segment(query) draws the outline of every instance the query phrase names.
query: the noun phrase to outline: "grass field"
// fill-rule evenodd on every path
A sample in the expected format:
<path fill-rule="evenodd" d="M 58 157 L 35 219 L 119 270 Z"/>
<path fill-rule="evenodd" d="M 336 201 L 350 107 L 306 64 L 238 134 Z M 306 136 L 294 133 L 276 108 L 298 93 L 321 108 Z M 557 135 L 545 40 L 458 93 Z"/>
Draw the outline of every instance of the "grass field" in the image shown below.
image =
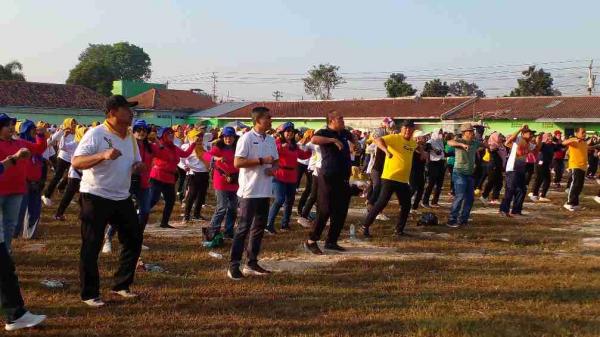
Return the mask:
<path fill-rule="evenodd" d="M 385 211 L 393 220 L 375 223 L 371 231 L 376 237 L 368 242 L 348 242 L 348 225 L 360 222 L 363 210 L 363 200 L 355 198 L 343 235 L 345 246 L 352 247 L 349 254 L 311 257 L 300 248 L 307 231 L 294 224 L 293 231 L 264 238 L 262 252 L 263 264 L 283 271 L 266 278 L 248 278 L 240 282 L 229 281 L 225 276 L 230 242 L 216 251 L 224 255 L 223 260 L 209 256 L 198 235 L 199 223 L 190 225 L 187 231 L 165 233 L 150 227 L 144 241 L 151 249 L 142 253 L 144 262 L 159 263 L 168 273 L 139 272 L 133 290 L 142 296 L 132 302 L 109 295 L 111 276 L 116 269 L 118 243 L 113 255 L 101 255 L 102 294 L 108 305 L 100 309 L 90 309 L 79 301 L 78 260 L 80 240 L 77 205 L 71 204 L 66 223 L 51 220 L 55 208 L 44 208 L 42 227 L 36 240 L 14 242 L 14 254 L 25 299 L 30 310 L 50 316 L 43 328 L 9 334 L 16 336 L 392 336 L 600 336 L 600 206 L 588 197 L 597 193 L 598 185 L 586 185 L 583 211 L 573 214 L 561 208 L 565 194 L 554 190 L 549 196 L 554 202 L 546 207 L 526 203 L 527 218 L 509 219 L 497 217 L 495 208 L 485 208 L 477 200 L 471 225 L 460 229 L 441 227 L 416 227 L 413 215 L 406 230 L 414 236 L 398 242 L 391 238 L 392 228 L 397 215 L 397 203 L 391 203 Z M 66 280 L 67 288 L 49 289 L 39 283 L 46 278 Z M 445 221 L 448 205 L 434 211 Z M 155 211 L 150 222 L 156 222 L 159 215 Z M 211 207 L 203 213 L 211 215 Z M 180 215 L 177 207 L 173 217 Z"/>

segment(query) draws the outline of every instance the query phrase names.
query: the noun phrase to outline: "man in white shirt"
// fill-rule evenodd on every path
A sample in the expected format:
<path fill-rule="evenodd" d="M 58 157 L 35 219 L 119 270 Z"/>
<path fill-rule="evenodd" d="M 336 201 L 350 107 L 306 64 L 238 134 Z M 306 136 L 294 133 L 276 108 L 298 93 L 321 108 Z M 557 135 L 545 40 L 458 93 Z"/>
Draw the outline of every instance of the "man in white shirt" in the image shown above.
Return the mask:
<path fill-rule="evenodd" d="M 237 194 L 239 198 L 239 220 L 232 244 L 230 266 L 227 275 L 233 280 L 240 280 L 246 275 L 266 275 L 271 273 L 258 265 L 258 257 L 263 236 L 268 217 L 269 203 L 272 196 L 272 177 L 279 158 L 275 141 L 273 137 L 266 134 L 271 127 L 271 116 L 267 107 L 257 107 L 252 110 L 251 116 L 254 124 L 253 129 L 246 133 L 238 140 L 235 153 L 234 166 L 240 168 L 239 177 L 239 188 Z M 240 266 L 244 250 L 246 249 L 247 261 L 242 273 Z M 245 241 L 249 233 L 250 236 L 246 247 Z"/>
<path fill-rule="evenodd" d="M 137 297 L 128 289 L 133 282 L 136 266 L 141 250 L 143 234 L 130 193 L 131 177 L 132 172 L 142 169 L 141 159 L 137 143 L 129 130 L 133 117 L 131 109 L 138 102 L 129 102 L 122 96 L 116 95 L 108 98 L 106 105 L 106 121 L 85 134 L 73 155 L 72 165 L 74 169 L 82 170 L 82 178 L 80 186 L 81 206 L 80 216 L 81 220 L 82 245 L 80 255 L 80 267 L 81 297 L 83 302 L 92 307 L 100 307 L 104 305 L 99 293 L 100 279 L 98 269 L 98 256 L 102 246 L 106 226 L 109 222 L 118 232 L 123 247 L 120 257 L 120 265 L 115 275 L 115 282 L 112 292 L 126 298 Z"/>

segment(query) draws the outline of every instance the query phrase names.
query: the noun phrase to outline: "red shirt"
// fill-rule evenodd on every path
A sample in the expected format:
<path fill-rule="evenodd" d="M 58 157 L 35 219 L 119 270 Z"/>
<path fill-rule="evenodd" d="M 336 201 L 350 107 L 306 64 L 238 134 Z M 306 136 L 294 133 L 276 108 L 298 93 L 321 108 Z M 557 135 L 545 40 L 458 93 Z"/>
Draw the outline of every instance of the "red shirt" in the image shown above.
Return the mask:
<path fill-rule="evenodd" d="M 154 157 L 154 154 L 158 151 L 158 147 L 154 144 L 149 144 L 151 148 L 152 153 L 148 151 L 148 150 L 142 141 L 138 141 L 138 147 L 140 150 L 140 155 L 143 163 L 146 167 L 139 173 L 140 179 L 140 186 L 143 190 L 149 188 L 150 170 L 151 170 Z"/>
<path fill-rule="evenodd" d="M 28 174 L 28 169 L 30 160 L 17 160 L 17 164 L 5 170 L 3 174 L 0 177 L 0 196 L 4 196 L 18 194 L 26 194 L 26 181 Z M 21 139 L 13 139 L 6 141 L 0 140 L 0 160 L 4 160 L 10 155 L 14 155 L 20 148 L 26 148 L 30 150 L 33 155 L 41 155 L 45 150 L 47 145 L 46 140 L 43 136 L 36 136 L 36 143 L 29 142 Z M 32 177 L 34 176 L 32 171 Z"/>
<path fill-rule="evenodd" d="M 311 157 L 311 152 L 300 150 L 298 144 L 293 151 L 288 143 L 282 144 L 278 138 L 276 141 L 279 158 L 279 167 L 274 173 L 274 178 L 280 182 L 289 183 L 297 183 L 297 175 L 298 159 L 307 159 Z"/>
<path fill-rule="evenodd" d="M 153 147 L 154 159 L 152 168 L 150 174 L 150 178 L 168 184 L 174 184 L 176 181 L 177 165 L 181 158 L 186 158 L 191 155 L 195 148 L 195 142 L 185 151 L 183 150 L 173 144 L 162 144 L 162 146 L 157 146 Z"/>
<path fill-rule="evenodd" d="M 227 174 L 232 174 L 239 173 L 239 169 L 234 167 L 234 160 L 235 150 L 234 148 L 228 149 L 222 149 L 217 146 L 212 146 L 210 151 L 205 156 L 207 161 L 211 161 L 211 157 L 222 157 L 224 161 L 214 161 L 213 178 L 213 185 L 216 190 L 236 192 L 240 186 L 236 183 L 232 184 L 228 183 L 224 175 L 219 171 L 221 170 Z"/>

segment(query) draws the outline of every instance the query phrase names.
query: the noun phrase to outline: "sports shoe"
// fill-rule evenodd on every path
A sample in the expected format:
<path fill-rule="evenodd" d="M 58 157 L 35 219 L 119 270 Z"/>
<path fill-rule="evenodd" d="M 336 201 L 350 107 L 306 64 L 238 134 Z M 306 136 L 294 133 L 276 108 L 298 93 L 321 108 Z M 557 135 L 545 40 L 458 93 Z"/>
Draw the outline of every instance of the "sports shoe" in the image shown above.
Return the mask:
<path fill-rule="evenodd" d="M 93 299 L 83 300 L 83 304 L 84 303 L 91 307 L 98 308 L 103 306 L 106 304 L 99 298 L 95 298 Z"/>
<path fill-rule="evenodd" d="M 453 221 L 448 221 L 446 224 L 447 227 L 452 228 L 457 228 L 461 226 L 457 223 Z"/>
<path fill-rule="evenodd" d="M 42 202 L 44 205 L 44 206 L 48 207 L 52 207 L 53 204 L 51 199 L 44 196 L 41 197 Z"/>
<path fill-rule="evenodd" d="M 596 196 L 592 199 L 594 199 L 594 201 L 600 204 L 600 196 Z"/>
<path fill-rule="evenodd" d="M 340 246 L 336 243 L 327 243 L 324 245 L 324 249 L 327 250 L 331 250 L 339 252 L 345 252 L 346 250 L 346 249 Z"/>
<path fill-rule="evenodd" d="M 278 233 L 274 230 L 276 229 L 273 229 L 265 228 L 265 234 L 270 235 L 275 235 Z"/>
<path fill-rule="evenodd" d="M 540 200 L 540 198 L 539 197 L 532 194 L 530 194 L 529 197 L 531 201 L 536 202 Z"/>
<path fill-rule="evenodd" d="M 323 253 L 316 242 L 310 243 L 307 241 L 306 240 L 303 244 L 304 248 L 310 252 L 315 255 L 323 255 Z"/>
<path fill-rule="evenodd" d="M 573 206 L 568 204 L 564 204 L 563 207 L 569 211 L 573 212 L 577 209 Z"/>
<path fill-rule="evenodd" d="M 242 273 L 245 277 L 250 275 L 255 276 L 263 276 L 271 274 L 272 272 L 267 270 L 263 268 L 257 264 L 253 265 L 247 265 L 243 268 Z"/>
<path fill-rule="evenodd" d="M 124 298 L 134 298 L 138 297 L 138 295 L 134 293 L 133 293 L 129 290 L 120 290 L 118 291 L 112 290 L 111 293 L 118 295 Z"/>
<path fill-rule="evenodd" d="M 5 331 L 13 331 L 25 328 L 29 328 L 34 327 L 38 325 L 44 321 L 48 317 L 44 315 L 36 315 L 31 313 L 28 310 L 25 314 L 16 320 L 10 323 L 5 324 Z"/>
<path fill-rule="evenodd" d="M 431 206 L 427 203 L 425 203 L 421 202 L 420 205 L 421 207 L 426 208 L 431 208 Z"/>
<path fill-rule="evenodd" d="M 499 214 L 502 216 L 510 218 L 514 216 L 511 213 L 507 212 L 499 211 Z"/>
<path fill-rule="evenodd" d="M 176 229 L 176 227 L 174 227 L 168 224 L 162 224 L 161 223 L 160 228 L 171 229 Z"/>
<path fill-rule="evenodd" d="M 391 220 L 385 215 L 386 214 L 381 213 L 377 215 L 376 220 L 385 221 Z"/>
<path fill-rule="evenodd" d="M 243 280 L 244 276 L 240 270 L 239 267 L 230 267 L 228 270 L 227 275 L 229 278 L 235 281 Z"/>
<path fill-rule="evenodd" d="M 362 225 L 361 228 L 363 237 L 366 238 L 372 238 L 371 234 L 370 233 L 369 227 Z"/>
<path fill-rule="evenodd" d="M 310 228 L 311 226 L 311 220 L 307 218 L 301 217 L 299 217 L 297 221 L 297 223 L 301 226 L 305 228 Z"/>
<path fill-rule="evenodd" d="M 105 254 L 111 254 L 112 252 L 112 241 L 108 238 L 106 238 L 104 244 L 102 248 L 102 253 Z"/>
<path fill-rule="evenodd" d="M 150 248 L 148 246 L 144 245 L 142 245 L 141 248 L 143 250 L 150 250 Z"/>
<path fill-rule="evenodd" d="M 541 202 L 551 202 L 551 199 L 544 197 L 540 197 L 539 200 Z"/>

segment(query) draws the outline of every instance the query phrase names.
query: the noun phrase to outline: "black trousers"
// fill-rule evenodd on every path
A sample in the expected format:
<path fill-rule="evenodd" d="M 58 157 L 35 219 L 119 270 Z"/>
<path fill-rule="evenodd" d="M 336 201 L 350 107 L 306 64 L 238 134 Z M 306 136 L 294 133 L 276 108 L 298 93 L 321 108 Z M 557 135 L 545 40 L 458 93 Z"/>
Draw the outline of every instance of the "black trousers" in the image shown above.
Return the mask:
<path fill-rule="evenodd" d="M 328 220 L 330 220 L 330 226 L 326 240 L 326 243 L 333 244 L 337 244 L 338 239 L 346 219 L 351 196 L 349 181 L 344 177 L 338 175 L 334 176 L 326 176 L 321 173 L 318 177 L 317 208 L 317 216 L 310 233 L 309 237 L 311 241 L 319 241 Z"/>
<path fill-rule="evenodd" d="M 239 204 L 238 225 L 235 231 L 231 251 L 230 265 L 234 268 L 239 268 L 242 258 L 244 250 L 246 251 L 247 265 L 256 265 L 257 263 L 266 224 L 268 219 L 269 205 L 270 198 L 239 198 Z M 248 237 L 248 243 L 245 242 Z"/>
<path fill-rule="evenodd" d="M 24 301 L 21 294 L 20 288 L 15 266 L 11 256 L 5 243 L 3 241 L 0 245 L 0 301 L 1 307 L 5 314 L 7 323 L 11 322 L 21 317 L 26 311 L 24 308 Z"/>
<path fill-rule="evenodd" d="M 187 172 L 179 167 L 177 167 L 177 172 L 176 191 L 180 202 L 182 202 L 183 201 L 185 197 L 185 193 L 184 193 L 187 189 L 185 185 L 186 185 L 187 177 Z"/>
<path fill-rule="evenodd" d="M 551 181 L 551 171 L 550 164 L 545 164 L 541 165 L 536 165 L 535 173 L 536 177 L 533 188 L 532 193 L 535 197 L 540 195 L 540 187 L 541 189 L 541 197 L 546 197 Z"/>
<path fill-rule="evenodd" d="M 504 197 L 500 206 L 500 211 L 505 213 L 520 214 L 522 213 L 523 203 L 527 194 L 526 173 L 524 172 L 519 172 L 513 171 L 506 173 L 506 189 Z M 511 209 L 511 203 L 512 205 L 512 212 Z"/>
<path fill-rule="evenodd" d="M 375 203 L 378 199 L 381 189 L 381 178 L 382 172 L 377 170 L 372 170 L 370 174 L 371 182 L 371 189 L 369 189 L 369 193 L 367 195 L 367 200 L 369 205 L 374 205 Z"/>
<path fill-rule="evenodd" d="M 429 204 L 429 199 L 433 190 L 433 197 L 431 201 L 432 204 L 438 204 L 439 198 L 443 185 L 446 167 L 444 159 L 437 161 L 430 161 L 428 165 L 428 180 L 423 197 L 423 203 L 427 205 Z"/>
<path fill-rule="evenodd" d="M 99 287 L 100 279 L 98 268 L 98 258 L 103 242 L 106 225 L 110 223 L 117 231 L 119 240 L 123 247 L 120 256 L 120 265 L 114 276 L 113 291 L 128 290 L 133 282 L 138 259 L 140 255 L 143 238 L 143 231 L 139 225 L 135 207 L 131 198 L 118 201 L 109 200 L 92 194 L 81 193 L 81 229 L 82 243 L 80 257 L 80 265 L 81 299 L 86 300 L 100 297 Z"/>
<path fill-rule="evenodd" d="M 583 189 L 584 185 L 586 171 L 582 169 L 571 169 L 571 175 L 569 187 L 568 199 L 567 204 L 574 206 L 579 206 L 579 196 Z"/>
<path fill-rule="evenodd" d="M 308 169 L 308 165 L 303 165 L 305 164 L 298 163 L 297 172 L 297 179 L 296 183 L 297 187 L 299 187 L 301 183 L 302 177 L 306 174 L 308 180 L 309 178 L 309 174 L 307 174 Z"/>
<path fill-rule="evenodd" d="M 593 177 L 595 176 L 598 170 L 599 158 L 592 153 L 588 155 L 588 166 L 587 175 Z"/>
<path fill-rule="evenodd" d="M 409 184 L 386 179 L 382 179 L 382 187 L 381 192 L 377 201 L 373 207 L 369 212 L 363 223 L 364 227 L 369 227 L 374 221 L 377 216 L 387 205 L 393 193 L 395 193 L 400 205 L 400 214 L 396 226 L 396 233 L 401 233 L 403 232 L 409 216 L 411 205 L 411 188 Z"/>
<path fill-rule="evenodd" d="M 175 185 L 161 182 L 154 179 L 150 179 L 150 186 L 151 199 L 150 210 L 157 204 L 160 199 L 162 193 L 165 203 L 161 220 L 161 225 L 168 225 L 171 214 L 173 210 L 174 205 L 176 196 L 175 193 Z"/>
<path fill-rule="evenodd" d="M 562 159 L 554 159 L 552 163 L 555 172 L 554 181 L 555 184 L 559 184 L 562 180 L 564 173 L 565 166 L 564 164 L 564 160 Z"/>
<path fill-rule="evenodd" d="M 535 169 L 535 164 L 533 163 L 526 163 L 525 170 L 525 182 L 526 186 L 528 186 L 534 173 Z"/>
<path fill-rule="evenodd" d="M 307 172 L 306 177 L 306 181 L 305 188 L 299 200 L 297 207 L 298 214 L 302 214 L 302 211 L 310 195 L 311 195 L 313 182 L 313 172 L 311 171 L 305 171 Z M 299 178 L 298 183 L 300 180 Z M 298 185 L 299 187 L 299 182 Z"/>
<path fill-rule="evenodd" d="M 487 199 L 491 193 L 492 199 L 495 200 L 499 199 L 500 193 L 502 189 L 503 185 L 503 173 L 501 167 L 494 167 L 496 168 L 491 168 L 488 172 L 487 182 L 483 191 L 482 196 L 483 198 Z"/>
<path fill-rule="evenodd" d="M 72 200 L 74 196 L 79 190 L 81 179 L 73 178 L 69 178 L 68 183 L 59 205 L 56 212 L 56 216 L 62 216 L 65 212 Z"/>
<path fill-rule="evenodd" d="M 448 173 L 449 171 L 450 181 L 451 195 L 454 196 L 455 194 L 454 183 L 452 179 L 453 172 L 454 166 L 452 165 L 447 165 Z"/>
<path fill-rule="evenodd" d="M 206 199 L 207 191 L 209 184 L 209 172 L 195 172 L 194 174 L 188 176 L 189 181 L 188 181 L 185 205 L 184 219 L 189 219 L 193 205 L 194 211 L 193 215 L 195 218 L 199 218 L 201 214 L 202 205 L 204 205 Z"/>
<path fill-rule="evenodd" d="M 419 202 L 420 202 L 423 196 L 425 184 L 425 178 L 423 172 L 412 172 L 410 179 L 410 195 L 412 199 L 414 197 L 412 208 L 416 210 L 419 206 Z"/>
<path fill-rule="evenodd" d="M 49 183 L 43 195 L 47 198 L 51 198 L 52 194 L 63 177 L 68 171 L 71 163 L 57 157 L 57 163 L 56 165 L 55 174 Z"/>
<path fill-rule="evenodd" d="M 308 218 L 312 209 L 316 202 L 318 193 L 318 189 L 319 181 L 318 176 L 312 176 L 311 181 L 311 191 L 303 207 L 301 212 L 301 216 L 305 218 Z"/>

